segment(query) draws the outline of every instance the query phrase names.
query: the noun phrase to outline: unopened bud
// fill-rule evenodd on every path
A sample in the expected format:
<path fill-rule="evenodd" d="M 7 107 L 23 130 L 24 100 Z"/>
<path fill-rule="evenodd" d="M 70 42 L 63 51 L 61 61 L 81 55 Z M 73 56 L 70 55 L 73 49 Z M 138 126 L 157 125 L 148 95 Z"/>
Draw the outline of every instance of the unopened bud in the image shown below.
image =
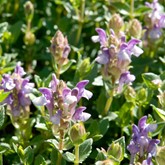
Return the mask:
<path fill-rule="evenodd" d="M 78 144 L 78 145 L 82 143 L 86 138 L 87 134 L 83 123 L 81 122 L 79 123 L 77 123 L 72 126 L 70 130 L 70 138 L 73 143 L 74 144 Z"/>
<path fill-rule="evenodd" d="M 78 69 L 80 74 L 80 77 L 82 77 L 86 76 L 89 72 L 91 67 L 90 62 L 90 58 L 87 58 L 83 60 L 80 65 Z"/>
<path fill-rule="evenodd" d="M 162 108 L 165 108 L 165 90 L 164 92 L 159 95 L 158 94 L 159 103 L 161 104 Z"/>
<path fill-rule="evenodd" d="M 159 147 L 161 146 L 157 147 L 156 161 L 157 164 L 162 165 L 164 164 L 165 160 L 164 153 L 165 155 L 165 146 L 161 147 Z"/>
<path fill-rule="evenodd" d="M 97 161 L 95 165 L 115 165 L 117 163 L 115 163 L 111 160 L 104 160 L 102 161 Z"/>
<path fill-rule="evenodd" d="M 128 102 L 134 102 L 136 98 L 136 93 L 134 89 L 135 88 L 130 87 L 132 86 L 127 86 L 127 87 L 124 93 L 125 97 Z"/>
<path fill-rule="evenodd" d="M 114 158 L 119 159 L 121 158 L 122 154 L 122 148 L 119 143 L 112 143 L 109 148 L 108 147 L 107 153 L 110 157 L 111 154 Z"/>
<path fill-rule="evenodd" d="M 130 24 L 129 31 L 129 32 L 132 37 L 139 38 L 141 37 L 142 30 L 142 26 L 140 22 L 136 19 L 133 19 Z"/>
<path fill-rule="evenodd" d="M 109 28 L 113 29 L 115 32 L 119 32 L 123 25 L 124 24 L 123 21 L 122 17 L 118 14 L 114 14 L 110 20 L 109 23 Z"/>
<path fill-rule="evenodd" d="M 24 5 L 25 14 L 28 20 L 30 20 L 28 19 L 32 20 L 34 11 L 34 7 L 32 3 L 29 1 L 27 1 Z"/>
<path fill-rule="evenodd" d="M 33 45 L 35 41 L 35 35 L 31 32 L 30 31 L 26 33 L 24 37 L 24 43 L 27 45 Z"/>
<path fill-rule="evenodd" d="M 70 46 L 69 48 L 67 37 L 64 37 L 64 36 L 60 30 L 58 30 L 55 34 L 51 41 L 50 51 L 54 57 L 57 64 L 58 63 L 60 65 L 62 65 L 68 57 L 70 50 Z"/>

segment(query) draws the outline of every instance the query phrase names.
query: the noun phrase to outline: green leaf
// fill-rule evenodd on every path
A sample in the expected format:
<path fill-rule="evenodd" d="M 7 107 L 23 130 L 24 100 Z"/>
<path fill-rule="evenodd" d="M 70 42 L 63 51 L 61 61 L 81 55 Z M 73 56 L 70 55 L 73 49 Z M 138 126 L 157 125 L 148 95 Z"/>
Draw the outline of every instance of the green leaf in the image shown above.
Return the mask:
<path fill-rule="evenodd" d="M 18 38 L 21 33 L 21 29 L 23 22 L 21 21 L 19 21 L 14 24 L 15 25 L 10 26 L 9 30 L 12 34 L 11 37 L 12 35 L 11 39 L 11 42 L 14 43 L 16 42 Z"/>
<path fill-rule="evenodd" d="M 74 59 L 70 59 L 72 60 L 69 60 L 67 64 L 62 66 L 60 72 L 60 74 L 64 74 L 63 73 L 68 70 L 71 65 L 76 62 Z"/>
<path fill-rule="evenodd" d="M 79 154 L 80 152 L 79 158 L 79 162 L 82 163 L 90 154 L 92 150 L 92 145 L 93 141 L 91 138 L 86 140 L 79 146 Z"/>
<path fill-rule="evenodd" d="M 11 92 L 5 92 L 2 90 L 0 90 L 0 102 L 2 102 L 7 98 L 10 93 Z"/>
<path fill-rule="evenodd" d="M 160 74 L 160 77 L 163 82 L 165 79 L 165 70 L 164 72 Z"/>
<path fill-rule="evenodd" d="M 99 133 L 99 122 L 98 124 L 97 120 L 92 120 L 89 127 L 88 127 L 87 131 L 91 133 L 90 134 L 89 137 L 94 138 L 92 137 Z"/>
<path fill-rule="evenodd" d="M 116 119 L 118 116 L 115 112 L 113 112 L 109 111 L 107 116 L 104 118 L 108 119 L 109 122 Z"/>
<path fill-rule="evenodd" d="M 102 113 L 104 110 L 107 98 L 106 98 L 105 94 L 105 90 L 103 90 L 105 89 L 101 90 L 101 92 L 96 102 L 96 109 L 99 114 L 103 114 Z"/>
<path fill-rule="evenodd" d="M 43 130 L 48 131 L 48 129 L 45 123 L 37 123 L 35 126 L 35 128 Z"/>
<path fill-rule="evenodd" d="M 90 58 L 84 58 L 86 59 L 81 60 L 83 59 L 79 59 L 77 66 L 76 73 L 79 78 L 80 79 L 84 79 L 84 77 L 88 76 L 92 69 L 93 69 L 94 65 L 94 63 L 90 63 Z"/>
<path fill-rule="evenodd" d="M 121 156 L 119 160 L 122 161 L 124 159 L 125 149 L 125 137 L 124 136 L 114 141 L 114 143 L 119 143 L 122 148 L 122 152 Z"/>
<path fill-rule="evenodd" d="M 97 141 L 101 139 L 103 136 L 102 134 L 97 134 L 92 137 L 93 139 L 93 141 Z"/>
<path fill-rule="evenodd" d="M 116 7 L 116 11 L 117 9 L 119 13 L 125 15 L 129 15 L 130 10 L 130 6 L 126 3 L 119 2 L 116 2 L 112 3 L 112 5 L 115 9 Z"/>
<path fill-rule="evenodd" d="M 51 155 L 51 165 L 56 165 L 56 163 L 58 160 L 58 155 L 59 151 L 55 148 L 52 148 Z"/>
<path fill-rule="evenodd" d="M 9 144 L 7 143 L 3 143 L 2 141 L 0 144 L 0 154 L 1 154 L 9 150 L 11 150 L 11 148 Z"/>
<path fill-rule="evenodd" d="M 16 148 L 15 149 L 16 152 L 22 161 L 23 163 L 24 161 L 24 156 L 25 154 L 22 146 L 19 146 L 15 145 Z"/>
<path fill-rule="evenodd" d="M 6 22 L 2 22 L 4 23 L 0 23 L 0 38 L 1 38 L 4 32 L 7 31 L 8 25 L 8 23 Z"/>
<path fill-rule="evenodd" d="M 109 127 L 109 120 L 106 118 L 104 118 L 100 120 L 99 123 L 99 129 L 101 134 L 104 135 L 105 135 L 105 134 L 107 131 Z"/>
<path fill-rule="evenodd" d="M 43 156 L 42 155 L 38 155 L 35 159 L 34 165 L 47 165 L 47 164 Z"/>
<path fill-rule="evenodd" d="M 154 108 L 153 109 L 161 119 L 165 121 L 165 111 L 161 109 L 154 106 L 154 105 L 150 105 Z"/>
<path fill-rule="evenodd" d="M 24 163 L 25 161 L 27 165 L 28 165 L 32 164 L 34 157 L 34 150 L 30 147 L 32 146 L 28 146 L 28 147 L 24 149 Z"/>
<path fill-rule="evenodd" d="M 52 146 L 58 150 L 58 145 L 59 147 L 58 142 L 58 141 L 54 139 L 49 139 L 44 142 L 46 142 L 50 143 Z"/>
<path fill-rule="evenodd" d="M 93 83 L 92 84 L 92 85 L 97 86 L 103 86 L 103 81 L 102 76 L 99 76 L 95 78 Z"/>
<path fill-rule="evenodd" d="M 4 107 L 0 106 L 0 129 L 3 125 L 5 120 L 5 111 Z"/>
<path fill-rule="evenodd" d="M 96 161 L 101 160 L 105 160 L 107 157 L 106 151 L 102 150 L 104 149 L 100 150 L 98 147 L 97 149 L 98 153 L 96 157 Z"/>
<path fill-rule="evenodd" d="M 38 75 L 34 75 L 34 77 L 35 83 L 36 83 L 38 88 L 42 86 L 42 80 Z"/>
<path fill-rule="evenodd" d="M 63 154 L 63 158 L 69 162 L 74 162 L 75 158 L 75 155 L 73 153 L 67 152 Z"/>
<path fill-rule="evenodd" d="M 143 73 L 142 76 L 143 80 L 148 88 L 154 89 L 154 90 L 158 88 L 159 87 L 157 83 L 154 82 L 158 80 L 159 82 L 160 78 L 158 75 L 157 75 L 153 73 Z"/>

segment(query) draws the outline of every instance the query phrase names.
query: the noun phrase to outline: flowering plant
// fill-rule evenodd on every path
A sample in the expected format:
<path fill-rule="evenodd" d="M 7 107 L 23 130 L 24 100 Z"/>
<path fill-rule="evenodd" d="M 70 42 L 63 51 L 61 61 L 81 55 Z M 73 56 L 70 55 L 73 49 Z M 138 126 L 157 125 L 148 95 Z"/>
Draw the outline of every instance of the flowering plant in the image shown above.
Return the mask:
<path fill-rule="evenodd" d="M 100 165 L 164 165 L 165 160 L 164 156 L 165 148 L 164 130 L 165 124 L 165 69 L 164 44 L 165 14 L 164 9 L 165 3 L 161 0 L 145 1 L 127 0 L 93 1 L 79 0 L 29 1 L 13 1 L 3 0 L 0 5 L 0 76 L 0 164 L 49 165 L 91 164 Z"/>

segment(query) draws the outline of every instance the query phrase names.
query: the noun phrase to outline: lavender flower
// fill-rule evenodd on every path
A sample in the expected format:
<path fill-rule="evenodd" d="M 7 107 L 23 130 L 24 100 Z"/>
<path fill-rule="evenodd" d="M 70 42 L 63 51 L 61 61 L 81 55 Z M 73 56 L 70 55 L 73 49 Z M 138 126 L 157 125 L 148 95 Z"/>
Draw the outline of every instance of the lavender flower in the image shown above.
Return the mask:
<path fill-rule="evenodd" d="M 67 121 L 72 120 L 73 122 L 76 121 L 85 121 L 90 118 L 90 114 L 83 112 L 83 111 L 87 108 L 82 106 L 77 108 L 77 104 L 82 97 L 89 99 L 92 97 L 92 93 L 89 91 L 85 89 L 85 87 L 88 83 L 90 81 L 86 80 L 81 81 L 72 89 L 66 86 L 66 84 L 62 81 L 58 80 L 55 75 L 54 73 L 52 76 L 52 80 L 50 83 L 49 88 L 41 88 L 39 89 L 42 94 L 43 95 L 39 97 L 34 100 L 33 101 L 34 104 L 38 106 L 46 106 L 49 112 L 50 118 L 50 119 L 54 124 L 59 125 L 61 119 Z"/>
<path fill-rule="evenodd" d="M 148 124 L 146 123 L 147 117 L 148 116 L 144 116 L 139 120 L 138 125 L 139 126 L 133 125 L 132 130 L 133 131 L 132 138 L 129 145 L 128 144 L 127 148 L 131 154 L 131 157 L 130 164 L 133 164 L 136 154 L 138 154 L 140 158 L 146 158 L 146 160 L 142 159 L 144 160 L 143 163 L 145 165 L 152 165 L 151 158 L 156 155 L 156 145 L 159 144 L 160 141 L 157 139 L 151 139 L 148 135 L 149 132 L 152 132 L 156 130 L 157 126 L 156 124 Z"/>
<path fill-rule="evenodd" d="M 141 48 L 137 46 L 141 41 L 137 39 L 132 39 L 127 43 L 125 40 L 125 35 L 121 32 L 120 32 L 116 34 L 115 33 L 111 28 L 110 31 L 110 35 L 107 35 L 105 31 L 104 30 L 100 28 L 96 28 L 96 32 L 98 33 L 98 36 L 93 36 L 92 39 L 95 42 L 99 42 L 100 44 L 100 49 L 101 49 L 100 53 L 96 58 L 95 60 L 99 63 L 103 65 L 103 70 L 102 75 L 103 73 L 103 78 L 107 80 L 107 79 L 114 85 L 118 84 L 119 87 L 118 92 L 121 92 L 122 88 L 125 84 L 131 84 L 131 82 L 135 80 L 135 76 L 130 74 L 129 70 L 129 66 L 131 62 L 131 56 L 133 55 L 137 57 L 138 57 L 144 52 Z"/>
<path fill-rule="evenodd" d="M 158 0 L 153 0 L 153 2 L 151 3 L 146 2 L 146 6 L 152 9 L 152 10 L 147 16 L 147 20 L 146 22 L 148 23 L 147 28 L 146 37 L 150 37 L 148 38 L 153 39 L 155 40 L 160 38 L 162 34 L 161 28 L 165 28 L 165 13 L 163 13 L 162 8 L 158 2 Z"/>
<path fill-rule="evenodd" d="M 21 114 L 26 115 L 27 115 L 28 107 L 30 106 L 31 102 L 29 95 L 32 91 L 34 86 L 34 84 L 29 82 L 29 78 L 25 78 L 21 77 L 24 76 L 26 74 L 24 70 L 21 66 L 21 64 L 22 63 L 18 62 L 15 69 L 13 75 L 5 74 L 2 76 L 2 80 L 0 84 L 0 89 L 2 89 L 5 91 L 9 91 L 11 92 L 7 98 L 2 102 L 0 104 L 6 104 L 10 106 L 11 112 L 14 117 L 17 117 L 21 115 Z"/>

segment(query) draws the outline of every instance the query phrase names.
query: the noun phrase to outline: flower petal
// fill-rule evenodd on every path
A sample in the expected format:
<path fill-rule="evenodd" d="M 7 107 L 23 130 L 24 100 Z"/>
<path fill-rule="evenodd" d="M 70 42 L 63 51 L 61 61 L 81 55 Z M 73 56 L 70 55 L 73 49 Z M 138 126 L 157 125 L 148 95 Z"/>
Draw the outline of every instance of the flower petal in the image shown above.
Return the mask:
<path fill-rule="evenodd" d="M 42 95 L 43 96 L 37 97 L 33 100 L 32 101 L 34 105 L 38 106 L 42 106 L 47 104 L 48 102 L 46 98 Z"/>

